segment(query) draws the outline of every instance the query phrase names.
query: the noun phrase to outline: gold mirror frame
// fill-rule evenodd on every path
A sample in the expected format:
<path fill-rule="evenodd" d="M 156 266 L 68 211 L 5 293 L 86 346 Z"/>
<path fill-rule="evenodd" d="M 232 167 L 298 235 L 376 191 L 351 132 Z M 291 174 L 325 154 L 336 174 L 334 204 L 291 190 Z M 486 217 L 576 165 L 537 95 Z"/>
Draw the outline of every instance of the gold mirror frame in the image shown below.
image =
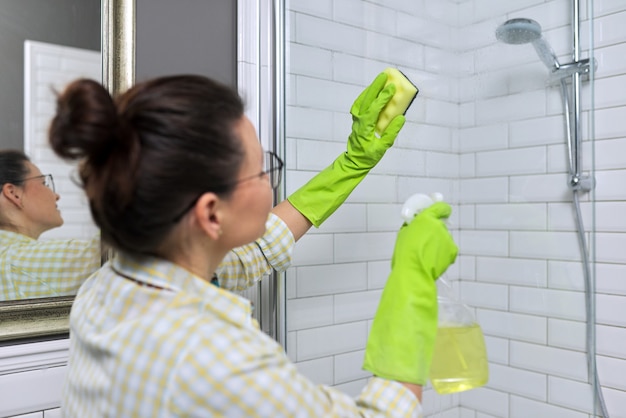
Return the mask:
<path fill-rule="evenodd" d="M 135 75 L 135 22 L 136 0 L 102 0 L 101 7 L 101 27 L 102 35 L 101 48 L 103 83 L 113 95 L 125 90 L 133 84 Z M 0 341 L 4 341 L 64 334 L 69 331 L 69 314 L 74 297 L 62 297 L 9 301 L 0 303 Z"/>

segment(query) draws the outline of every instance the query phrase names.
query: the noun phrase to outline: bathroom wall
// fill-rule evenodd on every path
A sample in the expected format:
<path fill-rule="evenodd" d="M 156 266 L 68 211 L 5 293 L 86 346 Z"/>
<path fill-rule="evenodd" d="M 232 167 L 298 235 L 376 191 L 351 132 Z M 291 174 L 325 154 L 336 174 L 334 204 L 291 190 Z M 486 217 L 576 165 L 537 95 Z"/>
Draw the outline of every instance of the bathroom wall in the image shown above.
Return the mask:
<path fill-rule="evenodd" d="M 570 0 L 501 2 L 496 0 L 454 1 L 289 1 L 289 19 L 287 142 L 288 191 L 293 191 L 343 150 L 350 125 L 348 110 L 353 99 L 377 72 L 390 65 L 399 67 L 422 89 L 407 116 L 408 121 L 395 146 L 343 207 L 318 230 L 302 239 L 296 250 L 294 267 L 288 272 L 288 352 L 301 371 L 317 381 L 357 394 L 368 376 L 360 370 L 366 337 L 386 275 L 401 202 L 414 192 L 441 191 L 456 210 L 451 223 L 462 253 L 448 275 L 465 302 L 474 307 L 488 343 L 491 378 L 487 387 L 454 396 L 440 397 L 429 389 L 424 396 L 428 415 L 444 412 L 446 417 L 518 417 L 525 416 L 588 417 L 592 403 L 591 388 L 586 382 L 583 276 L 566 173 L 567 165 L 560 91 L 546 85 L 547 71 L 531 46 L 497 44 L 494 30 L 508 18 L 525 16 L 538 20 L 562 63 L 571 60 Z M 598 370 L 611 417 L 626 409 L 626 385 L 621 377 L 626 371 L 626 321 L 622 318 L 626 303 L 625 261 L 622 251 L 626 225 L 622 215 L 626 159 L 623 117 L 626 103 L 624 88 L 626 34 L 620 23 L 626 16 L 626 6 L 607 0 L 595 2 L 595 41 L 598 72 L 594 91 L 585 81 L 583 91 L 584 170 L 596 169 L 595 207 L 587 194 L 583 196 L 582 211 L 588 236 L 596 257 Z M 589 47 L 587 2 L 581 1 L 583 50 Z M 597 107 L 594 120 L 588 111 L 593 93 Z M 595 134 L 595 147 L 588 139 Z"/>
<path fill-rule="evenodd" d="M 530 45 L 518 46 L 493 43 L 493 33 L 498 24 L 511 17 L 531 17 L 542 24 L 545 36 L 563 63 L 571 61 L 571 1 L 555 0 L 547 2 L 531 1 L 517 2 L 512 12 L 506 6 L 487 1 L 461 4 L 460 26 L 465 59 L 474 66 L 470 74 L 461 74 L 461 127 L 458 146 L 461 158 L 460 201 L 460 248 L 472 268 L 461 269 L 463 299 L 477 308 L 478 318 L 490 340 L 491 380 L 488 388 L 460 395 L 460 404 L 494 416 L 549 416 L 586 417 L 593 402 L 586 369 L 584 282 L 570 193 L 566 185 L 567 155 L 559 90 L 545 85 L 547 71 Z M 610 416 L 618 416 L 626 410 L 626 385 L 621 377 L 626 367 L 626 333 L 624 317 L 626 283 L 621 279 L 626 258 L 617 251 L 625 231 L 620 211 L 626 192 L 621 182 L 626 162 L 623 152 L 625 127 L 615 115 L 625 110 L 626 96 L 619 97 L 626 65 L 622 52 L 626 33 L 618 22 L 625 17 L 625 7 L 609 1 L 595 1 L 594 34 L 598 72 L 594 90 L 585 82 L 583 89 L 583 167 L 587 172 L 595 165 L 596 173 L 595 208 L 585 195 L 581 200 L 586 231 L 596 230 L 597 234 L 586 234 L 596 258 L 598 370 Z M 581 1 L 581 44 L 587 52 L 590 42 L 587 2 Z M 596 106 L 595 119 L 588 112 L 593 94 Z M 587 140 L 595 135 L 595 144 Z"/>
<path fill-rule="evenodd" d="M 175 74 L 200 74 L 212 77 L 235 88 L 237 77 L 237 1 L 179 0 L 175 2 L 167 0 L 136 0 L 137 31 L 136 40 L 136 80 L 140 81 L 159 76 Z"/>
<path fill-rule="evenodd" d="M 626 306 L 626 256 L 622 250 L 626 239 L 626 226 L 623 214 L 626 207 L 624 192 L 624 178 L 626 174 L 626 136 L 625 132 L 626 100 L 626 31 L 621 22 L 626 18 L 626 7 L 621 2 L 596 1 L 597 22 L 595 31 L 599 69 L 595 95 L 596 107 L 595 130 L 598 141 L 596 147 L 596 160 L 598 185 L 596 214 L 597 236 L 597 292 L 598 354 L 598 367 L 602 384 L 606 387 L 605 396 L 611 412 L 618 416 L 626 411 L 626 382 L 623 377 L 626 372 Z"/>

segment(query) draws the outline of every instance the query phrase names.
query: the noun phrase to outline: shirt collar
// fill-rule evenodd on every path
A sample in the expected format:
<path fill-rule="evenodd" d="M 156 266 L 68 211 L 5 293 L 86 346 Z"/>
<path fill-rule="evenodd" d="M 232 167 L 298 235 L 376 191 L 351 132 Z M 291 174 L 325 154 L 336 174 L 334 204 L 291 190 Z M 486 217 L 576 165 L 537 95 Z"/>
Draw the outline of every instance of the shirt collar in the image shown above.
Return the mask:
<path fill-rule="evenodd" d="M 133 255 L 119 251 L 110 263 L 111 268 L 119 275 L 136 282 L 145 284 L 152 288 L 160 288 L 162 292 L 173 292 L 178 295 L 187 296 L 199 303 L 202 309 L 211 311 L 227 320 L 240 324 L 251 324 L 251 308 L 248 300 L 216 286 L 183 268 L 171 262 L 158 257 L 139 255 Z"/>

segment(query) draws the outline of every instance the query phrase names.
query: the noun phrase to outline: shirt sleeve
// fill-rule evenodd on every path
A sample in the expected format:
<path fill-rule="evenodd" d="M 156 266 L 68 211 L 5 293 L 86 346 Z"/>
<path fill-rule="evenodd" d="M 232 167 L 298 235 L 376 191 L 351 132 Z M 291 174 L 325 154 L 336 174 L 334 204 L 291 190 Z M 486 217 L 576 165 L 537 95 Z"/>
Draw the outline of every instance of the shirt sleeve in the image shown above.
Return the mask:
<path fill-rule="evenodd" d="M 269 275 L 272 269 L 281 272 L 287 269 L 291 264 L 292 253 L 295 241 L 293 235 L 286 224 L 275 214 L 271 213 L 266 224 L 266 232 L 262 237 L 253 243 L 236 248 L 230 251 L 218 267 L 216 271 L 220 287 L 236 291 L 244 290 L 258 281 L 265 275 Z"/>
<path fill-rule="evenodd" d="M 0 261 L 1 274 L 3 278 L 2 296 L 5 300 L 74 295 L 84 280 L 100 267 L 101 262 L 100 239 L 98 234 L 90 240 L 73 239 L 69 240 L 48 240 L 17 243 L 7 250 Z"/>
<path fill-rule="evenodd" d="M 396 382 L 374 377 L 370 379 L 358 397 L 353 398 L 333 388 L 323 385 L 316 385 L 298 372 L 294 364 L 290 362 L 278 344 L 272 341 L 256 344 L 248 338 L 240 338 L 240 343 L 228 348 L 220 355 L 210 355 L 202 349 L 191 351 L 184 359 L 173 380 L 173 390 L 168 401 L 170 410 L 182 416 L 207 416 L 286 417 L 378 417 L 405 417 L 418 418 L 422 416 L 422 408 L 418 400 L 406 387 Z M 200 343 L 197 348 L 220 341 L 219 337 L 211 342 Z"/>

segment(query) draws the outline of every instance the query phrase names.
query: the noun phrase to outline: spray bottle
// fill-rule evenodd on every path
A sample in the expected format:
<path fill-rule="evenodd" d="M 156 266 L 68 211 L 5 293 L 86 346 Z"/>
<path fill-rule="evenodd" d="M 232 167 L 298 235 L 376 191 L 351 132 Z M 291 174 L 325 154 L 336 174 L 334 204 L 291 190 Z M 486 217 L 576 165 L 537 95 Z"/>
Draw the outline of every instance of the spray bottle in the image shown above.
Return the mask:
<path fill-rule="evenodd" d="M 488 380 L 488 363 L 483 333 L 472 312 L 469 307 L 462 303 L 454 296 L 451 288 L 443 278 L 439 278 L 437 282 L 438 300 L 438 329 L 430 372 L 431 383 L 438 394 L 449 394 L 468 390 L 485 385 Z M 409 197 L 403 206 L 401 212 L 401 216 L 407 223 L 411 221 L 415 215 L 432 204 L 443 200 L 443 195 L 439 193 L 427 194 L 416 194 Z"/>

